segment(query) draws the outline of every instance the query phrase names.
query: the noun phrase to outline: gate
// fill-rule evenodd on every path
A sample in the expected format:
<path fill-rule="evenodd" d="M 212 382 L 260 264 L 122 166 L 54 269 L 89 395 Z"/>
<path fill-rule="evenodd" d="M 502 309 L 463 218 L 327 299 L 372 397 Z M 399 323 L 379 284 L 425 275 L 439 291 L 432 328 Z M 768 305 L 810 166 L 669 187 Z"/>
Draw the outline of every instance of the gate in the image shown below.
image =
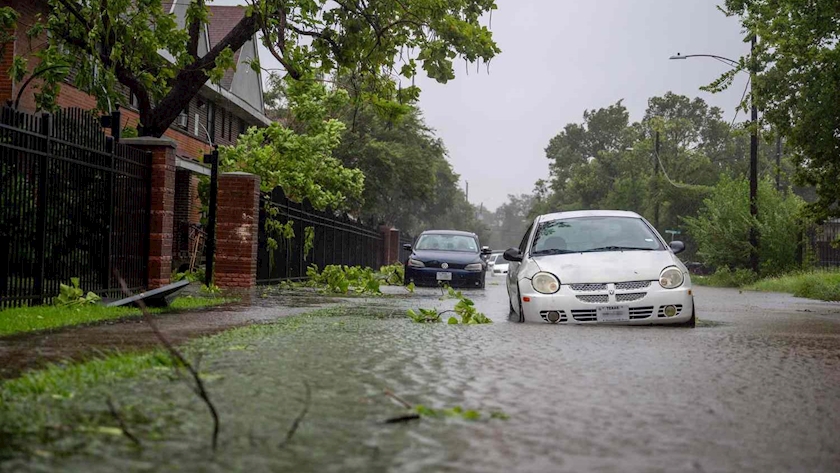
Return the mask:
<path fill-rule="evenodd" d="M 53 115 L 34 116 L 6 108 L 0 111 L 0 307 L 45 303 L 59 293 L 59 285 L 77 276 L 83 290 L 116 297 L 121 290 L 113 272 L 115 268 L 133 291 L 146 287 L 150 211 L 151 157 L 149 153 L 116 143 L 103 132 L 97 119 L 89 112 L 78 109 L 63 110 Z"/>

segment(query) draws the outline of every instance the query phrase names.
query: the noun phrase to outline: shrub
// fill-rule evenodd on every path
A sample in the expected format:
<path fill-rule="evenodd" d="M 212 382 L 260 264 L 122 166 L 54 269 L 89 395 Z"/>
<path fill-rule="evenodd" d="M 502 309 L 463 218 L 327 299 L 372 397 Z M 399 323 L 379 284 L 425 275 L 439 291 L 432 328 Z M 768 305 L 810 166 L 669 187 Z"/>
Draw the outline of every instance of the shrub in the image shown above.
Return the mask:
<path fill-rule="evenodd" d="M 744 179 L 734 179 L 723 175 L 709 198 L 704 199 L 702 208 L 696 217 L 688 217 L 684 219 L 692 236 L 698 244 L 698 256 L 707 264 L 720 268 L 738 269 L 749 267 L 751 247 L 749 241 L 749 230 L 754 220 L 749 213 L 749 183 Z M 758 196 L 759 212 L 757 222 L 760 240 L 759 255 L 761 263 L 760 269 L 761 275 L 775 275 L 797 268 L 797 255 L 801 226 L 798 217 L 804 202 L 795 195 L 777 191 L 771 182 L 764 180 L 759 183 Z M 725 272 L 720 277 L 729 277 Z"/>

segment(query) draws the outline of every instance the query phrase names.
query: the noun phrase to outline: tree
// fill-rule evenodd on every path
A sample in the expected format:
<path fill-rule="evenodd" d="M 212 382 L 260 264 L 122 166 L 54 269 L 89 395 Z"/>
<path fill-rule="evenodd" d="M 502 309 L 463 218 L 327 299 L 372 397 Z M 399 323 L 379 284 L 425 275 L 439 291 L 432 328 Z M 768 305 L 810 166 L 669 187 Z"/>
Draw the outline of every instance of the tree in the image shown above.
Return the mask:
<path fill-rule="evenodd" d="M 250 172 L 261 177 L 261 192 L 269 193 L 276 187 L 281 187 L 287 197 L 298 202 L 308 199 L 315 208 L 323 210 L 328 207 L 338 210 L 356 210 L 360 207 L 364 185 L 364 175 L 357 169 L 344 168 L 340 161 L 332 156 L 333 150 L 338 146 L 345 128 L 343 122 L 329 117 L 330 113 L 346 102 L 347 96 L 343 90 L 328 90 L 322 83 L 290 80 L 287 93 L 289 116 L 286 125 L 275 122 L 264 128 L 252 127 L 240 136 L 236 146 L 220 146 L 220 163 L 225 170 Z"/>
<path fill-rule="evenodd" d="M 221 41 L 204 54 L 199 53 L 199 38 L 210 17 L 205 0 L 191 0 L 186 11 L 185 27 L 179 26 L 174 15 L 164 11 L 160 0 L 49 0 L 50 12 L 45 22 L 39 21 L 28 29 L 27 36 L 41 37 L 45 29 L 51 33 L 38 55 L 42 67 L 63 66 L 65 72 L 44 76 L 42 91 L 54 90 L 66 76 L 70 64 L 77 68 L 76 85 L 96 96 L 101 108 L 107 109 L 107 101 L 118 103 L 124 101 L 117 84 L 123 84 L 137 99 L 142 135 L 161 136 L 208 79 L 217 83 L 233 65 L 233 54 L 258 32 L 264 46 L 283 66 L 287 75 L 296 80 L 317 80 L 325 75 L 353 73 L 368 84 L 369 100 L 386 104 L 410 102 L 418 97 L 417 87 L 399 87 L 398 78 L 412 79 L 420 66 L 429 77 L 443 83 L 454 78 L 453 60 L 460 58 L 468 62 L 488 61 L 500 52 L 487 28 L 480 23 L 482 15 L 496 9 L 495 0 L 416 0 L 409 2 L 398 0 L 361 1 L 357 0 L 253 0 L 248 2 L 245 15 Z M 18 81 L 28 71 L 25 58 L 16 56 L 12 72 Z M 40 93 L 37 98 L 40 109 L 55 108 L 55 93 Z M 250 66 L 257 69 L 261 66 L 256 60 Z"/>
<path fill-rule="evenodd" d="M 818 200 L 806 206 L 810 214 L 818 221 L 840 216 L 840 109 L 840 50 L 840 10 L 835 0 L 819 0 L 804 2 L 797 0 L 726 0 L 723 8 L 724 14 L 740 17 L 744 29 L 758 37 L 758 44 L 753 59 L 741 58 L 738 67 L 722 76 L 707 88 L 714 91 L 728 87 L 737 71 L 755 70 L 753 92 L 747 100 L 753 100 L 764 113 L 764 118 L 787 139 L 787 147 L 796 165 L 796 178 L 800 184 L 815 186 Z"/>

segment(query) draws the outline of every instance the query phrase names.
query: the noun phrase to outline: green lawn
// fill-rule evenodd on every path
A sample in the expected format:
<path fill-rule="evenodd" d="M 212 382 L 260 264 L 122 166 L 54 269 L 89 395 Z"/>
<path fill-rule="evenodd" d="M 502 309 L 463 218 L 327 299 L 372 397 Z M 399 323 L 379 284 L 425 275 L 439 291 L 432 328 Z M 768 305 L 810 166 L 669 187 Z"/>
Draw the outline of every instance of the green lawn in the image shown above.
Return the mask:
<path fill-rule="evenodd" d="M 87 305 L 74 307 L 37 306 L 13 308 L 0 311 L 0 336 L 49 329 L 66 326 L 83 324 L 140 315 L 139 309 L 131 307 L 107 307 L 99 305 Z M 218 305 L 233 301 L 233 299 L 205 297 L 180 297 L 173 300 L 168 308 L 149 309 L 154 313 L 169 312 L 175 310 L 200 308 Z"/>
<path fill-rule="evenodd" d="M 744 286 L 744 289 L 757 291 L 790 293 L 797 297 L 830 301 L 840 301 L 840 271 L 819 270 L 808 272 L 789 274 L 778 277 L 762 279 L 753 284 Z"/>

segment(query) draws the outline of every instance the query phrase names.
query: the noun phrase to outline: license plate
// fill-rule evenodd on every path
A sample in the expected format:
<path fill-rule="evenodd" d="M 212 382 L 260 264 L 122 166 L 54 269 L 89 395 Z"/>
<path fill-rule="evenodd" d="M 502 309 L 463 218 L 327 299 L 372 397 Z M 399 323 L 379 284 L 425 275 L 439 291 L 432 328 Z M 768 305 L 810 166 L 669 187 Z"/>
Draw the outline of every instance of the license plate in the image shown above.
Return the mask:
<path fill-rule="evenodd" d="M 629 321 L 629 307 L 625 306 L 601 306 L 596 308 L 596 318 L 598 322 L 620 322 Z"/>
<path fill-rule="evenodd" d="M 436 275 L 438 281 L 451 281 L 452 279 L 452 273 L 450 272 L 437 272 Z"/>

